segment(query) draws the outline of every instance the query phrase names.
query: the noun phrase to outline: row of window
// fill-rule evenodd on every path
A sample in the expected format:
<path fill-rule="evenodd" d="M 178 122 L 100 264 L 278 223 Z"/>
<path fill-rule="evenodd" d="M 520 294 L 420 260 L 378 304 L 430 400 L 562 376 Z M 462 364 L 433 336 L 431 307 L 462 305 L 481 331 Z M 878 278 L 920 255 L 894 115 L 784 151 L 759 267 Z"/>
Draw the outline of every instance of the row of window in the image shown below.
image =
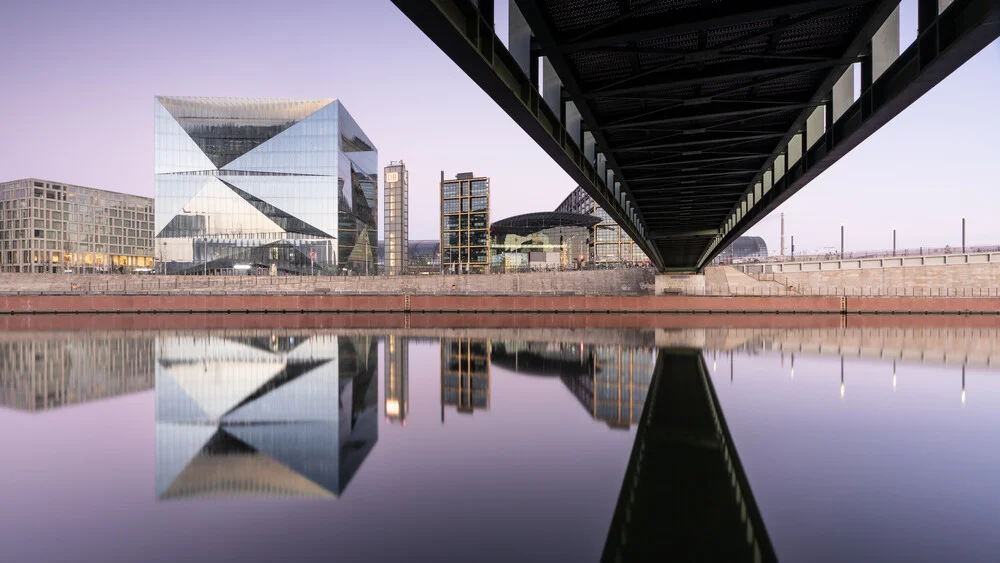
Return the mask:
<path fill-rule="evenodd" d="M 480 179 L 469 181 L 453 181 L 445 182 L 442 186 L 442 194 L 445 198 L 450 197 L 467 196 L 471 195 L 475 196 L 488 195 L 489 191 L 489 182 L 485 179 Z"/>
<path fill-rule="evenodd" d="M 489 263 L 489 253 L 487 248 L 483 247 L 452 247 L 442 249 L 442 263 L 446 264 L 465 263 Z"/>
<path fill-rule="evenodd" d="M 474 231 L 459 231 L 445 232 L 442 234 L 443 244 L 446 246 L 484 246 L 488 245 L 488 232 L 483 230 L 478 230 Z"/>
<path fill-rule="evenodd" d="M 472 198 L 467 198 L 447 199 L 443 200 L 443 213 L 448 214 L 463 212 L 483 212 L 488 211 L 488 198 L 484 197 L 474 197 Z"/>
<path fill-rule="evenodd" d="M 486 229 L 488 226 L 488 218 L 486 214 L 472 214 L 470 215 L 447 215 L 443 217 L 443 229 L 446 230 Z"/>
<path fill-rule="evenodd" d="M 151 214 L 100 208 L 83 205 L 45 201 L 43 206 L 43 200 L 24 199 L 7 202 L 0 202 L 0 211 L 5 211 L 4 216 L 9 219 L 20 216 L 28 217 L 29 209 L 32 209 L 31 216 L 41 217 L 44 209 L 45 217 L 65 211 L 68 219 L 83 222 L 99 222 L 103 224 L 108 221 L 112 221 L 117 225 L 125 224 L 129 226 L 138 222 L 144 223 L 153 219 Z M 104 219 L 105 214 L 111 219 Z"/>
<path fill-rule="evenodd" d="M 115 266 L 121 265 L 143 267 L 152 267 L 155 260 L 151 257 L 141 256 L 132 256 L 132 249 L 125 249 L 120 253 L 114 252 L 110 257 L 104 254 L 102 250 L 98 250 L 96 255 L 90 252 L 75 253 L 38 251 L 8 251 L 0 254 L 4 264 L 37 264 L 41 263 L 62 264 L 68 267 L 80 265 L 93 265 L 102 266 L 108 263 Z"/>
<path fill-rule="evenodd" d="M 152 205 L 150 201 L 144 198 L 140 201 L 131 201 L 124 199 L 96 196 L 78 192 L 68 193 L 39 189 L 30 190 L 24 189 L 12 189 L 8 187 L 0 191 L 0 202 L 9 205 L 16 200 L 31 199 L 37 199 L 39 203 L 43 200 L 50 200 L 53 204 L 59 201 L 90 205 L 102 209 L 107 209 L 118 217 L 119 210 L 129 218 L 138 218 L 131 216 L 137 213 L 152 214 Z"/>

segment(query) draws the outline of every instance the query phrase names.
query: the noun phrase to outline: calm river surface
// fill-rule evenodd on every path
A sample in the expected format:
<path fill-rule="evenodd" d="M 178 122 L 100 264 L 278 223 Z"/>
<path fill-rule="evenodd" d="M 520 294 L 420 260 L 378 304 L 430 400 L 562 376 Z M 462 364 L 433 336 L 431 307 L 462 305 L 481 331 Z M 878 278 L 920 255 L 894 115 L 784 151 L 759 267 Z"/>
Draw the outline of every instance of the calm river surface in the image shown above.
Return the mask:
<path fill-rule="evenodd" d="M 597 561 L 634 548 L 648 514 L 685 524 L 690 534 L 655 547 L 661 560 L 689 558 L 701 544 L 734 546 L 784 561 L 985 561 L 1000 558 L 1000 447 L 1000 372 L 1000 335 L 995 328 L 909 329 L 714 329 L 654 330 L 405 330 L 263 329 L 0 332 L 0 560 L 7 562 L 98 561 Z M 709 471 L 678 489 L 676 475 L 647 462 L 662 444 L 685 443 L 728 461 L 726 478 L 713 480 Z M 720 420 L 708 446 L 684 432 L 702 414 Z M 708 492 L 731 488 L 743 508 L 733 512 Z M 693 466 L 684 449 L 671 447 L 665 468 Z M 728 534 L 716 521 L 730 516 L 753 532 Z M 709 383 L 677 390 L 669 383 L 698 376 Z M 674 411 L 689 413 L 679 422 L 657 422 Z M 660 416 L 642 417 L 649 396 Z M 640 459 L 636 437 L 651 439 Z"/>

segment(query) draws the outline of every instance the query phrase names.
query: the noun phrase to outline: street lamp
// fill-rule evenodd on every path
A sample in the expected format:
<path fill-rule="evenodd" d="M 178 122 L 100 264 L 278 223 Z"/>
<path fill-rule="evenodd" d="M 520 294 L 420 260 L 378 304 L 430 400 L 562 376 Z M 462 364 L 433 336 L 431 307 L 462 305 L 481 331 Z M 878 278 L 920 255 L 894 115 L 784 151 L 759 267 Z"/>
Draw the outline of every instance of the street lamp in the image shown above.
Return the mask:
<path fill-rule="evenodd" d="M 844 224 L 842 223 L 840 227 L 840 237 L 841 241 L 840 248 L 840 256 L 842 260 L 844 257 Z"/>

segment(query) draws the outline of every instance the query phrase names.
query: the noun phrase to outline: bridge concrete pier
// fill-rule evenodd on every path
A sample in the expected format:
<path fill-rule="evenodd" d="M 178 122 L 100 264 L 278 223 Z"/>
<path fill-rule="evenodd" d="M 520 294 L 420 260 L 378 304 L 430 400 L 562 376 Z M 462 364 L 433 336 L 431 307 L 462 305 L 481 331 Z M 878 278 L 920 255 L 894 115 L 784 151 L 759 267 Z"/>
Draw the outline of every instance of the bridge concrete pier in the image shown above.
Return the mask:
<path fill-rule="evenodd" d="M 705 274 L 689 273 L 674 273 L 658 274 L 655 276 L 654 289 L 656 295 L 671 294 L 704 295 L 706 286 Z"/>

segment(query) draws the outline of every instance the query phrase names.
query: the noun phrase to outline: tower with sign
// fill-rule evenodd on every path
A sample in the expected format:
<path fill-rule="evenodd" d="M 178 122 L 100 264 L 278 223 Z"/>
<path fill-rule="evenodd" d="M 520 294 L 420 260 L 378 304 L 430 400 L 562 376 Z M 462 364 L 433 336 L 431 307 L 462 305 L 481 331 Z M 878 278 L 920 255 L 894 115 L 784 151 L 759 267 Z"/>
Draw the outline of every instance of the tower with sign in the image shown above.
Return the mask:
<path fill-rule="evenodd" d="M 408 174 L 404 162 L 400 160 L 391 162 L 384 170 L 383 190 L 384 194 L 384 271 L 390 276 L 406 274 L 408 259 Z"/>

